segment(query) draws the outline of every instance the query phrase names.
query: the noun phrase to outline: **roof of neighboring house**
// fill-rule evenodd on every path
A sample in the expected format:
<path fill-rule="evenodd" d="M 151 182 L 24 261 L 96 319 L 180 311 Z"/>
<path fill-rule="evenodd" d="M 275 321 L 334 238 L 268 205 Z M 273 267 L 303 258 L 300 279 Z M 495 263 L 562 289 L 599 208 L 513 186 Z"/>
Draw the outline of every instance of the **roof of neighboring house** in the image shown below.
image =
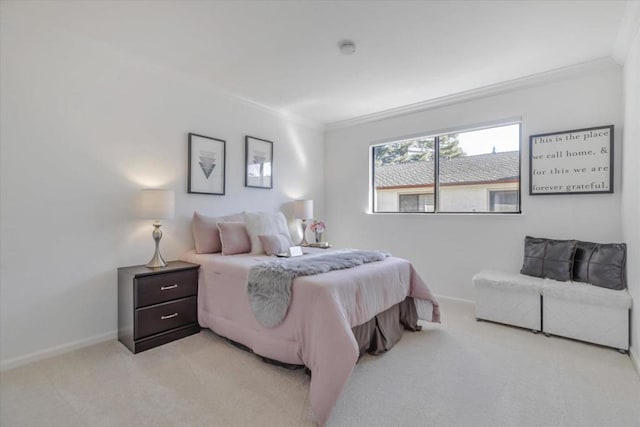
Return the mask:
<path fill-rule="evenodd" d="M 519 179 L 519 151 L 514 151 L 457 157 L 450 159 L 440 159 L 440 183 L 444 185 L 449 184 L 470 184 L 476 182 L 498 182 L 511 181 Z M 434 185 L 434 161 L 424 161 L 394 164 L 375 167 L 376 188 L 397 187 L 409 187 Z"/>

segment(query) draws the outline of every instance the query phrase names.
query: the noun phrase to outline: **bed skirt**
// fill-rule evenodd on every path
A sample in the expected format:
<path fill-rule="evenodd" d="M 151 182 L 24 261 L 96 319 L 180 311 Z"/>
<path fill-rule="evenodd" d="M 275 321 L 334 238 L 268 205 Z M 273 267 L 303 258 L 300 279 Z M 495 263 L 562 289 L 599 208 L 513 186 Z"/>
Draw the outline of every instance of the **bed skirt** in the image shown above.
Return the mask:
<path fill-rule="evenodd" d="M 352 328 L 353 334 L 358 344 L 360 356 L 361 357 L 366 353 L 377 355 L 385 352 L 391 349 L 401 338 L 405 329 L 412 331 L 419 331 L 423 328 L 418 324 L 418 317 L 414 299 L 408 296 L 405 300 L 376 315 L 375 317 L 365 323 Z M 256 354 L 259 357 L 266 363 L 271 364 L 289 369 L 301 369 L 306 368 L 305 365 L 291 364 L 272 359 L 267 357 Z M 255 354 L 252 349 L 226 337 L 222 337 L 227 341 L 233 345 L 241 349 Z"/>
<path fill-rule="evenodd" d="M 376 316 L 364 324 L 357 326 L 351 329 L 358 344 L 361 358 L 366 353 L 377 355 L 389 350 L 399 341 L 405 329 L 413 331 L 418 331 L 422 329 L 418 322 L 418 317 L 416 307 L 412 297 L 407 297 L 405 300 L 376 315 Z"/>

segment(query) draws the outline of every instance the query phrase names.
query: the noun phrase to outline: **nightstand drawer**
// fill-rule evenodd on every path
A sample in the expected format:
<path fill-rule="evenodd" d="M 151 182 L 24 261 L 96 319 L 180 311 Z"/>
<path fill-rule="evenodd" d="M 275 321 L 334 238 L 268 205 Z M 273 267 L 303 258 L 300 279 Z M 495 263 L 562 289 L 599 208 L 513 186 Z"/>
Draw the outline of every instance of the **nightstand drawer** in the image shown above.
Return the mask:
<path fill-rule="evenodd" d="M 194 269 L 181 271 L 147 276 L 136 278 L 135 283 L 136 308 L 150 305 L 185 297 L 197 295 L 198 270 Z"/>
<path fill-rule="evenodd" d="M 197 322 L 197 297 L 194 296 L 135 310 L 135 335 L 134 339 L 138 339 L 164 331 Z"/>

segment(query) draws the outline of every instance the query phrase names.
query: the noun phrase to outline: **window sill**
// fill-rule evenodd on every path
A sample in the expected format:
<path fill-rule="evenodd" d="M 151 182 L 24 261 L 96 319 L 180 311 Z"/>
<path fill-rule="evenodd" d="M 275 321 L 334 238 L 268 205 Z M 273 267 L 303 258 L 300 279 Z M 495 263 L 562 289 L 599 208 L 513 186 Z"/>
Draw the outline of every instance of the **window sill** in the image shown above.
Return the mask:
<path fill-rule="evenodd" d="M 522 212 L 437 212 L 439 213 L 431 212 L 377 212 L 367 211 L 366 214 L 368 215 L 397 216 L 399 215 L 404 216 L 432 216 L 436 217 L 445 216 L 521 216 L 525 214 Z"/>

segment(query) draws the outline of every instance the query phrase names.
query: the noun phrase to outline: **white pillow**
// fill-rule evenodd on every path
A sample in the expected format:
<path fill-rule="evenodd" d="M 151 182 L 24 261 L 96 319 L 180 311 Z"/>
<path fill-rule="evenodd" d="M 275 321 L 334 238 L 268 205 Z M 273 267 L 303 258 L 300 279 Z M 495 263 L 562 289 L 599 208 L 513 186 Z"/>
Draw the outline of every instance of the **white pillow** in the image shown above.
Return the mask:
<path fill-rule="evenodd" d="M 289 239 L 285 236 L 281 234 L 275 235 L 259 235 L 259 239 L 266 254 L 271 256 L 272 255 L 281 254 L 287 252 L 291 245 Z"/>
<path fill-rule="evenodd" d="M 284 215 L 280 212 L 275 213 L 259 212 L 253 213 L 245 212 L 245 225 L 251 241 L 251 253 L 257 254 L 265 252 L 258 235 L 273 235 L 280 234 L 285 236 L 291 245 L 291 239 L 286 219 Z"/>

